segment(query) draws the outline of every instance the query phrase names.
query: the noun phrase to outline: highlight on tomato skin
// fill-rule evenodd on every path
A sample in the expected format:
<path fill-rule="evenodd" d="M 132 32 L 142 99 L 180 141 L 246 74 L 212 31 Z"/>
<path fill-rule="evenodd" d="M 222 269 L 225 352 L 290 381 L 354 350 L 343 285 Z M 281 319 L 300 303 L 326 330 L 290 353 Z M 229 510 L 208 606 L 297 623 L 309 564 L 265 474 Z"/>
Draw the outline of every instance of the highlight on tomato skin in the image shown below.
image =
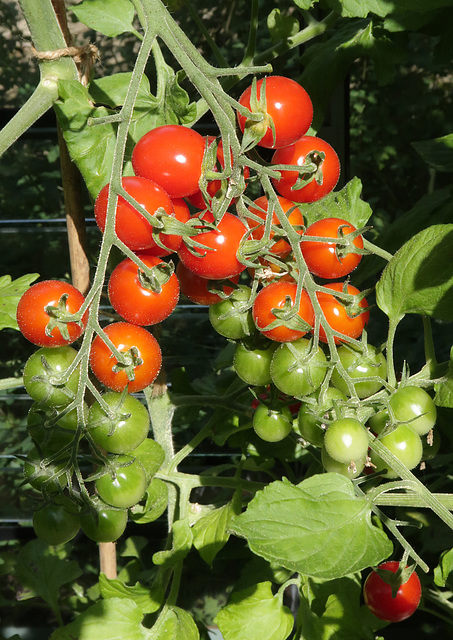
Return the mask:
<path fill-rule="evenodd" d="M 387 583 L 381 578 L 377 572 L 373 570 L 366 578 L 363 589 L 363 594 L 366 605 L 375 616 L 382 620 L 395 623 L 403 621 L 409 618 L 417 609 L 420 603 L 422 592 L 421 583 L 416 571 L 413 571 L 408 580 L 399 586 L 396 597 L 392 597 L 392 590 L 391 585 Z M 400 564 L 396 561 L 388 561 L 379 565 L 379 569 L 396 573 Z"/>

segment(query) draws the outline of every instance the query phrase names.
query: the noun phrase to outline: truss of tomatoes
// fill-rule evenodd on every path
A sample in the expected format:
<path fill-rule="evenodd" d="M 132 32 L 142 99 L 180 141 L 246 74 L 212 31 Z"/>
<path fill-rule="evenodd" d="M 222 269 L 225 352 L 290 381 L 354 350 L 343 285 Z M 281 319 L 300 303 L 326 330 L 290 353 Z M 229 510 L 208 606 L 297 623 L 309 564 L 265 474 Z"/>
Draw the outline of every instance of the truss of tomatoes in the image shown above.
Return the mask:
<path fill-rule="evenodd" d="M 93 205 L 97 225 L 127 255 L 110 273 L 107 284 L 108 298 L 119 319 L 101 328 L 94 322 L 96 334 L 90 345 L 89 364 L 92 373 L 107 390 L 103 397 L 110 414 L 96 402 L 89 410 L 87 422 L 93 442 L 110 454 L 127 455 L 145 439 L 149 423 L 142 415 L 136 419 L 141 431 L 126 436 L 129 420 L 120 417 L 112 427 L 110 412 L 132 399 L 130 395 L 154 383 L 162 366 L 162 353 L 151 327 L 167 319 L 176 308 L 181 294 L 195 303 L 210 306 L 210 320 L 219 333 L 241 344 L 257 333 L 273 345 L 252 356 L 248 347 L 237 353 L 235 363 L 239 375 L 251 385 L 257 380 L 274 383 L 282 394 L 295 398 L 316 392 L 326 372 L 326 358 L 320 347 L 299 378 L 297 370 L 286 376 L 294 352 L 305 354 L 309 346 L 305 334 L 316 332 L 320 342 L 328 342 L 328 325 L 337 344 L 359 338 L 369 318 L 368 304 L 360 291 L 347 282 L 337 282 L 354 271 L 362 258 L 363 242 L 360 232 L 346 220 L 335 218 L 323 219 L 305 228 L 300 203 L 315 202 L 334 190 L 340 175 L 340 163 L 334 149 L 324 140 L 307 134 L 314 112 L 308 93 L 296 82 L 280 76 L 271 76 L 251 85 L 239 99 L 237 116 L 240 132 L 255 145 L 274 150 L 271 163 L 281 175 L 273 181 L 276 192 L 273 206 L 266 195 L 256 199 L 243 217 L 226 210 L 216 221 L 214 204 L 232 189 L 232 205 L 244 189 L 250 174 L 247 165 L 237 171 L 232 153 L 226 155 L 221 141 L 180 125 L 163 125 L 148 132 L 136 143 L 131 156 L 135 176 L 124 176 L 117 194 L 106 184 Z M 68 282 L 49 280 L 31 286 L 18 302 L 17 322 L 22 335 L 39 347 L 24 367 L 24 385 L 42 411 L 63 413 L 76 397 L 80 381 L 79 354 L 71 345 L 82 338 L 91 312 L 84 296 Z M 280 221 L 282 214 L 300 235 L 300 250 L 310 273 L 329 282 L 317 288 L 316 301 L 323 315 L 319 324 L 309 295 L 290 274 L 279 273 L 279 261 L 291 262 L 292 250 Z M 273 275 L 252 300 L 250 288 L 241 283 L 246 267 L 242 258 L 248 240 L 263 244 L 263 264 Z M 261 438 L 276 441 L 290 433 L 291 421 L 286 406 L 260 408 L 262 420 L 255 419 L 254 428 Z M 102 542 L 115 534 L 97 532 L 96 526 L 117 512 L 100 510 L 98 518 L 82 517 L 88 535 Z M 115 532 L 124 530 L 124 516 L 118 526 L 112 526 Z M 126 414 L 135 414 L 137 407 L 124 407 Z M 300 166 L 299 171 L 285 169 L 286 164 Z M 279 423 L 278 436 L 268 430 Z M 105 476 L 97 485 L 109 484 Z M 309 384 L 301 382 L 308 374 Z"/>

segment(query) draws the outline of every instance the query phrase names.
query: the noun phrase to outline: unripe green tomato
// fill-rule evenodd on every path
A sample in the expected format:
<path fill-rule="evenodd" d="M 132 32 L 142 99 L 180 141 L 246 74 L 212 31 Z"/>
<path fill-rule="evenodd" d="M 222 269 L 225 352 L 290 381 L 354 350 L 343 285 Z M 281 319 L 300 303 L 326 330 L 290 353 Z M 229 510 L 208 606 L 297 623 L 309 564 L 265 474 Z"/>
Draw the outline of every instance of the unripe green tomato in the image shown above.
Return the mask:
<path fill-rule="evenodd" d="M 421 461 L 423 453 L 423 448 L 420 436 L 406 425 L 402 424 L 393 431 L 379 439 L 408 469 L 414 469 Z M 372 462 L 376 467 L 376 471 L 388 470 L 385 477 L 392 479 L 400 477 L 372 450 L 370 456 Z"/>
<path fill-rule="evenodd" d="M 353 383 L 356 393 L 359 398 L 365 398 L 371 396 L 382 388 L 387 374 L 387 364 L 384 355 L 375 347 L 368 345 L 366 352 L 353 349 L 350 345 L 341 345 L 338 350 L 338 355 L 341 363 L 346 370 Z M 334 386 L 343 392 L 347 397 L 351 395 L 349 388 L 345 380 L 340 374 L 336 366 L 332 373 L 331 381 Z M 360 381 L 365 378 L 377 378 L 368 380 Z"/>
<path fill-rule="evenodd" d="M 49 408 L 64 407 L 70 404 L 74 398 L 77 391 L 80 373 L 77 367 L 67 381 L 63 382 L 66 370 L 70 367 L 77 355 L 77 351 L 68 345 L 61 347 L 43 347 L 34 352 L 25 363 L 23 374 L 24 385 L 28 394 L 43 408 Z"/>
<path fill-rule="evenodd" d="M 141 500 L 145 492 L 147 484 L 145 470 L 139 461 L 130 456 L 122 455 L 116 459 L 118 466 L 113 469 L 107 469 L 105 474 L 95 481 L 96 489 L 102 500 L 112 506 L 120 508 L 127 508 L 131 507 Z"/>
<path fill-rule="evenodd" d="M 321 451 L 321 459 L 324 469 L 328 472 L 337 473 L 346 477 L 352 480 L 361 474 L 365 466 L 366 460 L 366 456 L 359 460 L 355 460 L 347 464 L 339 462 L 330 456 L 324 446 Z"/>
<path fill-rule="evenodd" d="M 324 448 L 329 456 L 341 463 L 348 464 L 352 461 L 360 460 L 366 457 L 368 450 L 368 438 L 367 431 L 359 421 L 354 418 L 341 418 L 329 425 L 324 437 Z"/>
<path fill-rule="evenodd" d="M 210 305 L 209 310 L 209 319 L 214 329 L 221 335 L 232 340 L 237 340 L 245 338 L 253 334 L 255 330 L 251 309 L 246 307 L 250 297 L 251 289 L 244 285 L 239 285 L 238 289 L 233 292 L 230 297 L 217 303 Z"/>
<path fill-rule="evenodd" d="M 323 427 L 323 419 L 330 420 L 330 414 L 336 400 L 342 400 L 346 401 L 346 396 L 340 391 L 334 387 L 328 387 L 323 395 L 321 403 L 319 391 L 315 392 L 311 397 L 318 401 L 316 405 L 306 402 L 302 404 L 298 414 L 297 425 L 299 433 L 306 441 L 315 446 L 321 447 L 323 443 L 325 431 Z"/>
<path fill-rule="evenodd" d="M 80 524 L 79 515 L 76 507 L 72 501 L 67 496 L 58 496 L 53 502 L 34 512 L 33 519 L 33 527 L 35 532 L 38 537 L 48 544 L 54 546 L 66 543 L 74 538 L 77 534 L 80 528 Z"/>
<path fill-rule="evenodd" d="M 88 538 L 97 542 L 114 542 L 123 534 L 127 524 L 128 514 L 127 510 L 119 509 L 115 509 L 107 505 L 97 507 L 96 514 L 90 511 L 80 515 L 80 522 L 82 530 Z"/>
<path fill-rule="evenodd" d="M 270 369 L 272 380 L 275 386 L 284 393 L 295 398 L 302 398 L 316 391 L 321 385 L 325 377 L 327 365 L 325 354 L 319 346 L 314 351 L 306 361 L 305 359 L 310 352 L 311 344 L 308 339 L 301 338 L 293 342 L 281 344 L 276 350 L 273 356 Z"/>
<path fill-rule="evenodd" d="M 270 408 L 263 404 L 259 404 L 255 411 L 252 422 L 253 428 L 258 436 L 262 439 L 268 442 L 279 442 L 289 435 L 292 429 L 293 420 L 291 412 L 287 406 L 283 405 L 276 409 Z"/>
<path fill-rule="evenodd" d="M 271 383 L 270 364 L 276 347 L 275 343 L 269 345 L 265 348 L 260 348 L 250 349 L 244 344 L 239 342 L 236 346 L 233 361 L 233 367 L 240 378 L 249 385 L 258 386 L 264 386 Z"/>
<path fill-rule="evenodd" d="M 123 454 L 128 453 L 140 445 L 148 434 L 150 421 L 148 412 L 144 405 L 135 397 L 127 394 L 123 398 L 121 393 L 111 391 L 103 394 L 102 398 L 109 408 L 111 415 L 107 415 L 100 403 L 96 401 L 90 408 L 87 424 L 88 431 L 96 444 L 111 453 Z"/>
<path fill-rule="evenodd" d="M 426 391 L 422 388 L 408 385 L 399 387 L 391 397 L 389 403 L 396 420 L 404 423 L 419 435 L 424 435 L 429 432 L 436 422 L 437 416 L 437 409 L 432 399 Z"/>

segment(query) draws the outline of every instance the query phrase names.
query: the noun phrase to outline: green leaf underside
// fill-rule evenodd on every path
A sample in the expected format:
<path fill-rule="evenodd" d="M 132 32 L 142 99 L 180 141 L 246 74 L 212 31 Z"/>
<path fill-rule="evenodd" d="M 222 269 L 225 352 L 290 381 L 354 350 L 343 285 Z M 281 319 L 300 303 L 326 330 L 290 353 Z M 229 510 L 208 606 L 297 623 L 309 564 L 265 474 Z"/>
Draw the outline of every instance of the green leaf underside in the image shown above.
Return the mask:
<path fill-rule="evenodd" d="M 265 638 L 272 638 L 272 640 L 285 640 L 292 629 L 294 621 L 290 610 L 282 605 L 278 597 L 273 595 L 270 582 L 263 582 L 238 592 L 233 592 L 227 605 L 216 615 L 215 622 L 219 627 L 225 640 L 261 640 Z"/>
<path fill-rule="evenodd" d="M 215 557 L 227 542 L 230 534 L 228 528 L 231 519 L 234 514 L 233 506 L 231 502 L 223 506 L 212 510 L 198 520 L 193 527 L 194 545 L 205 562 L 211 566 Z"/>
<path fill-rule="evenodd" d="M 108 599 L 98 602 L 79 615 L 76 620 L 65 627 L 57 630 L 51 635 L 50 640 L 104 640 L 151 640 L 150 631 L 144 628 L 141 623 L 143 614 L 138 605 L 131 599 L 115 598 Z"/>
<path fill-rule="evenodd" d="M 199 640 L 199 633 L 196 625 L 189 613 L 178 607 L 168 607 L 163 613 L 156 624 L 156 628 L 152 630 L 152 634 L 149 639 L 156 640 Z"/>
<path fill-rule="evenodd" d="M 386 534 L 372 525 L 370 506 L 366 498 L 356 497 L 351 480 L 337 474 L 329 473 L 313 476 L 298 485 L 292 485 L 288 481 L 274 482 L 256 495 L 244 513 L 233 520 L 231 528 L 234 533 L 246 538 L 252 551 L 269 561 L 278 563 L 284 567 L 306 575 L 328 579 L 337 578 L 379 563 L 391 553 L 392 545 Z"/>
<path fill-rule="evenodd" d="M 418 233 L 401 247 L 386 266 L 376 287 L 377 301 L 378 306 L 390 318 L 397 322 L 406 314 L 422 314 L 448 321 L 453 319 L 453 223 L 452 224 L 434 225 Z"/>
<path fill-rule="evenodd" d="M 361 199 L 362 184 L 359 178 L 355 177 L 350 181 L 340 191 L 332 192 L 319 201 L 304 206 L 303 211 L 307 220 L 307 224 L 311 224 L 317 220 L 334 217 L 343 219 L 349 222 L 357 228 L 365 226 L 372 214 L 371 206 Z"/>
<path fill-rule="evenodd" d="M 0 330 L 6 328 L 18 329 L 16 317 L 16 312 L 18 303 L 21 297 L 29 287 L 31 283 L 35 281 L 40 275 L 36 273 L 32 273 L 20 277 L 13 281 L 9 275 L 0 276 Z"/>
<path fill-rule="evenodd" d="M 86 0 L 71 8 L 79 21 L 91 28 L 110 37 L 114 37 L 133 30 L 134 7 L 130 0 Z"/>

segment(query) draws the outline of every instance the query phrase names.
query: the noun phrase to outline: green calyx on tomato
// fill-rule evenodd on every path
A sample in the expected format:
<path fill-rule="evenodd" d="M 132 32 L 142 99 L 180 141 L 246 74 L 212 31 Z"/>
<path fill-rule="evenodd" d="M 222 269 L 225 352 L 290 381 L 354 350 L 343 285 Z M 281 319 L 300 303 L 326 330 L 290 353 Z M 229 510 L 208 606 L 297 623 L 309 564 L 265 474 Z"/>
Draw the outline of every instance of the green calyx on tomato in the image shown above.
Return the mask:
<path fill-rule="evenodd" d="M 407 425 L 402 424 L 389 433 L 379 438 L 379 441 L 401 462 L 409 469 L 413 469 L 421 462 L 423 454 L 423 446 L 420 436 Z M 392 469 L 390 464 L 386 463 L 382 458 L 373 451 L 371 451 L 370 458 L 377 471 L 382 471 L 386 473 L 386 478 L 394 479 L 400 476 Z"/>
<path fill-rule="evenodd" d="M 281 344 L 275 351 L 272 359 L 270 368 L 272 380 L 276 387 L 285 394 L 298 398 L 302 398 L 316 391 L 321 385 L 325 377 L 327 368 L 327 358 L 320 347 L 314 348 L 311 341 L 303 337 L 295 341 Z"/>
<path fill-rule="evenodd" d="M 226 299 L 209 306 L 209 319 L 214 329 L 221 335 L 232 340 L 237 340 L 245 338 L 252 335 L 255 329 L 249 303 L 251 294 L 251 289 L 245 285 L 239 285 L 237 289 Z"/>
<path fill-rule="evenodd" d="M 346 395 L 351 397 L 351 391 L 347 379 L 348 378 L 355 392 L 359 398 L 366 398 L 376 393 L 383 387 L 387 373 L 387 365 L 385 357 L 376 347 L 369 345 L 365 347 L 354 347 L 348 344 L 340 346 L 338 350 L 338 355 L 340 363 L 346 372 L 347 378 L 343 376 L 340 372 L 337 366 L 332 370 L 331 383 Z"/>
<path fill-rule="evenodd" d="M 60 347 L 42 347 L 30 356 L 25 365 L 23 373 L 24 385 L 28 394 L 42 407 L 51 408 L 64 407 L 70 404 L 74 398 L 78 387 L 80 373 L 77 367 L 68 377 L 67 372 L 77 356 L 77 351 L 68 345 Z"/>
<path fill-rule="evenodd" d="M 34 488 L 40 491 L 45 495 L 60 493 L 67 484 L 66 470 L 68 469 L 69 458 L 69 454 L 47 461 L 42 458 L 36 447 L 33 447 L 28 454 L 24 462 L 24 479 Z"/>
<path fill-rule="evenodd" d="M 328 387 L 322 392 L 319 390 L 308 396 L 301 406 L 298 413 L 298 418 L 295 424 L 298 431 L 302 438 L 311 444 L 318 447 L 322 447 L 324 438 L 325 430 L 336 414 L 337 402 L 346 401 L 346 396 L 340 391 L 334 387 Z"/>
<path fill-rule="evenodd" d="M 144 405 L 136 398 L 130 395 L 113 392 L 107 392 L 102 396 L 103 404 L 107 405 L 108 412 L 106 412 L 100 402 L 96 401 L 90 408 L 87 423 L 88 433 L 96 444 L 110 453 L 124 454 L 128 453 L 140 445 L 148 435 L 150 421 L 148 413 Z"/>

